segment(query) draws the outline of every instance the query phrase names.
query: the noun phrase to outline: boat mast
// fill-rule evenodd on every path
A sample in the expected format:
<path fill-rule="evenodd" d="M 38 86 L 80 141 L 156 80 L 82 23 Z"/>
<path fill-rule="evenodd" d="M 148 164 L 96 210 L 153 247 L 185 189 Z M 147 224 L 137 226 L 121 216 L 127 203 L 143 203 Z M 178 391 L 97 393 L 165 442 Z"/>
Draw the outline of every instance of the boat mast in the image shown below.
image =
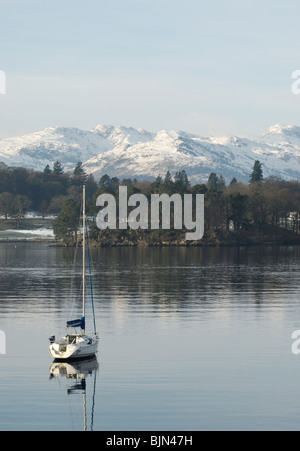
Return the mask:
<path fill-rule="evenodd" d="M 85 230 L 86 224 L 86 211 L 85 213 L 86 208 L 86 204 L 85 185 L 83 185 L 83 318 L 85 318 L 85 260 L 86 248 L 85 250 L 86 244 L 86 234 Z M 84 328 L 82 332 L 85 336 L 85 332 Z"/>

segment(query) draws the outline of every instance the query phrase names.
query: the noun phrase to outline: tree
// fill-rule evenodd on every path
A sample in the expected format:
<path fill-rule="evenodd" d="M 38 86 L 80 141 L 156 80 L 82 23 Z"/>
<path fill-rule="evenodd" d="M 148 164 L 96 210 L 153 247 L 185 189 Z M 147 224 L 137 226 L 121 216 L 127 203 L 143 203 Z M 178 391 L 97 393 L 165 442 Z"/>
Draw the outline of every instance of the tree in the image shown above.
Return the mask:
<path fill-rule="evenodd" d="M 165 176 L 164 183 L 171 183 L 172 181 L 172 177 L 169 170 L 168 170 Z"/>
<path fill-rule="evenodd" d="M 63 167 L 59 161 L 56 161 L 53 166 L 53 173 L 56 175 L 63 175 L 64 173 Z"/>
<path fill-rule="evenodd" d="M 12 216 L 16 219 L 17 223 L 17 226 L 20 227 L 20 224 L 21 220 L 25 213 L 31 207 L 32 203 L 30 199 L 27 196 L 23 195 L 17 195 L 16 197 L 15 195 L 12 205 Z"/>
<path fill-rule="evenodd" d="M 6 192 L 0 194 L 0 214 L 4 215 L 4 216 L 6 220 L 8 219 L 8 215 L 10 215 L 13 213 L 13 209 L 14 195 L 10 193 Z"/>
<path fill-rule="evenodd" d="M 176 172 L 175 177 L 175 184 L 176 190 L 181 191 L 186 191 L 190 184 L 187 174 L 185 170 L 180 171 Z"/>
<path fill-rule="evenodd" d="M 257 183 L 252 185 L 250 188 L 250 193 L 248 201 L 248 209 L 250 214 L 250 218 L 251 218 L 259 234 L 261 233 L 263 227 L 266 222 L 268 215 L 270 206 L 267 201 L 266 192 L 266 185 Z"/>
<path fill-rule="evenodd" d="M 161 176 L 159 176 L 161 175 L 157 176 L 155 180 L 151 185 L 154 193 L 157 193 L 161 184 L 163 183 L 163 180 Z"/>
<path fill-rule="evenodd" d="M 248 197 L 247 195 L 243 195 L 238 192 L 233 192 L 235 193 L 230 194 L 230 212 L 231 210 L 230 218 L 228 218 L 232 220 L 234 226 L 234 230 L 237 231 L 245 225 L 247 221 L 246 220 L 246 210 Z"/>
<path fill-rule="evenodd" d="M 208 180 L 207 185 L 208 192 L 209 191 L 217 191 L 218 187 L 218 178 L 216 174 L 217 173 L 211 173 Z"/>
<path fill-rule="evenodd" d="M 14 194 L 27 195 L 28 184 L 27 180 L 30 170 L 20 167 L 15 167 L 17 168 L 13 168 L 11 175 L 12 177 L 12 181 L 11 192 Z"/>
<path fill-rule="evenodd" d="M 10 170 L 6 167 L 2 168 L 0 163 L 0 192 L 11 192 L 12 184 L 12 174 Z"/>
<path fill-rule="evenodd" d="M 168 170 L 165 176 L 164 181 L 164 182 L 159 185 L 158 186 L 158 190 L 159 194 L 161 194 L 165 193 L 170 195 L 174 193 L 175 191 L 175 185 L 172 179 L 172 177 L 170 171 Z"/>
<path fill-rule="evenodd" d="M 124 178 L 121 183 L 121 186 L 127 186 L 127 188 L 132 188 L 134 184 L 131 178 Z"/>
<path fill-rule="evenodd" d="M 49 205 L 47 209 L 47 212 L 50 214 L 59 214 L 59 213 L 62 209 L 64 202 L 68 199 L 67 196 L 61 195 L 62 196 L 57 196 L 52 198 Z"/>
<path fill-rule="evenodd" d="M 100 188 L 104 189 L 105 190 L 109 190 L 111 186 L 111 179 L 109 175 L 105 174 L 100 179 L 99 184 Z"/>
<path fill-rule="evenodd" d="M 79 204 L 72 199 L 67 199 L 64 203 L 60 213 L 57 217 L 54 222 L 53 227 L 54 234 L 57 240 L 62 240 L 67 246 L 74 245 L 74 243 L 77 239 L 77 235 L 79 226 L 80 212 L 80 208 Z"/>
<path fill-rule="evenodd" d="M 120 184 L 120 182 L 118 178 L 117 177 L 113 177 L 112 179 L 111 177 L 110 191 L 114 194 L 118 191 Z"/>
<path fill-rule="evenodd" d="M 217 177 L 217 190 L 220 191 L 224 191 L 226 188 L 226 183 L 225 179 L 223 175 L 219 175 L 221 176 Z"/>
<path fill-rule="evenodd" d="M 198 185 L 194 185 L 191 190 L 193 194 L 206 194 L 208 190 L 207 189 L 206 185 L 204 184 L 196 184 Z"/>
<path fill-rule="evenodd" d="M 251 184 L 262 181 L 263 179 L 263 174 L 262 165 L 259 160 L 256 160 L 254 164 L 253 170 L 250 176 L 249 182 Z"/>
<path fill-rule="evenodd" d="M 116 177 L 111 178 L 111 177 L 106 174 L 100 178 L 99 184 L 100 188 L 106 192 L 114 193 L 118 190 L 120 183 L 119 179 Z"/>
<path fill-rule="evenodd" d="M 45 175 L 48 175 L 52 173 L 52 171 L 49 165 L 45 165 L 47 166 L 45 167 L 43 172 L 44 172 Z"/>
<path fill-rule="evenodd" d="M 95 181 L 94 177 L 91 173 L 87 178 L 85 183 L 86 185 L 86 194 L 87 198 L 92 198 L 93 194 L 96 192 L 98 187 L 96 182 Z"/>
<path fill-rule="evenodd" d="M 83 185 L 86 183 L 88 176 L 85 171 L 82 162 L 78 162 L 73 172 L 72 183 L 72 184 L 77 185 Z"/>

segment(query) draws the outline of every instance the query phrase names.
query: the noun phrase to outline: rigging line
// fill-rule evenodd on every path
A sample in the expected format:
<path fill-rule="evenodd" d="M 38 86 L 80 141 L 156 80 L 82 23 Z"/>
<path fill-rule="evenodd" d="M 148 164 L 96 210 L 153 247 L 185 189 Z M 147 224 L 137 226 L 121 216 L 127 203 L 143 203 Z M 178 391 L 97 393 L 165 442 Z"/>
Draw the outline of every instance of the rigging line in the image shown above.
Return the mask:
<path fill-rule="evenodd" d="M 87 248 L 87 252 L 89 271 L 90 286 L 91 294 L 92 308 L 93 316 L 94 332 L 95 336 L 97 332 L 96 330 L 95 311 L 94 307 L 93 290 L 92 280 L 91 271 L 90 254 L 89 249 L 88 236 L 87 221 L 85 221 L 86 236 Z"/>

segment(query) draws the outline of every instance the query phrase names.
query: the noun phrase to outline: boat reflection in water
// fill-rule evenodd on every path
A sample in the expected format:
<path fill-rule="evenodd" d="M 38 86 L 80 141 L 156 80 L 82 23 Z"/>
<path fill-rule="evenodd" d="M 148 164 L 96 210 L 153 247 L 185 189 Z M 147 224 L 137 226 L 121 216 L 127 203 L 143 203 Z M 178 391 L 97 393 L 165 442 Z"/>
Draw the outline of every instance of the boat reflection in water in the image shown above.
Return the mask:
<path fill-rule="evenodd" d="M 84 431 L 88 431 L 87 410 L 87 380 L 90 376 L 92 379 L 92 390 L 91 419 L 90 430 L 93 431 L 94 423 L 95 398 L 96 386 L 96 376 L 98 371 L 99 365 L 96 357 L 90 359 L 67 362 L 54 361 L 49 369 L 50 375 L 50 380 L 62 378 L 66 378 L 68 383 L 67 390 L 67 395 L 79 394 L 83 395 L 84 430 Z"/>

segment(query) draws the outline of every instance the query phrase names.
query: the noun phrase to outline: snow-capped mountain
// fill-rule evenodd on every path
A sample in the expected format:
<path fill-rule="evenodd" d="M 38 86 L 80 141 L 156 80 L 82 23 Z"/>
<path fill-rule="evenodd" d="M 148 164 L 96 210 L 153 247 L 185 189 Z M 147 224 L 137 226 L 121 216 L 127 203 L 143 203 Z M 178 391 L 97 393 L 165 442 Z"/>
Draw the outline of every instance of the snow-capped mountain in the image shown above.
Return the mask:
<path fill-rule="evenodd" d="M 93 174 L 97 180 L 104 174 L 121 178 L 128 177 L 142 179 L 153 179 L 159 175 L 164 176 L 169 169 L 173 175 L 176 171 L 185 169 L 192 183 L 206 182 L 211 171 L 223 175 L 228 182 L 234 177 L 247 183 L 255 160 L 259 160 L 262 164 L 265 177 L 272 175 L 286 179 L 300 179 L 300 127 L 277 124 L 269 128 L 258 141 L 234 136 L 212 137 L 202 137 L 181 131 L 163 130 L 153 133 L 140 129 L 100 125 L 89 131 L 73 128 L 48 128 L 42 131 L 19 137 L 0 140 L 0 161 L 8 166 L 21 166 L 42 171 L 48 163 L 51 167 L 55 161 L 59 160 L 66 170 L 72 170 L 78 161 L 83 161 L 87 172 Z"/>
<path fill-rule="evenodd" d="M 279 143 L 284 144 L 289 144 L 299 146 L 300 140 L 300 127 L 296 126 L 284 126 L 280 124 L 277 124 L 267 129 L 263 136 L 262 140 L 268 143 L 279 144 Z"/>

